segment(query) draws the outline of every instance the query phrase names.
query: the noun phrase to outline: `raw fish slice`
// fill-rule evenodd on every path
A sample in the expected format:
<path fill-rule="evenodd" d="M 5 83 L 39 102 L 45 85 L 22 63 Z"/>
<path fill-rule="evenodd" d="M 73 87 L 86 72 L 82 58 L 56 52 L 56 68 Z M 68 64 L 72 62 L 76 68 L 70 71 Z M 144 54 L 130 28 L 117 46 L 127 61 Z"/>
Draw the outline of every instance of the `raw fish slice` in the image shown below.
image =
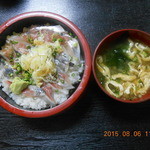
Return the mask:
<path fill-rule="evenodd" d="M 42 88 L 45 92 L 45 93 L 49 98 L 49 99 L 55 103 L 56 103 L 52 95 L 53 91 L 52 92 L 52 87 L 47 85 L 43 86 Z"/>

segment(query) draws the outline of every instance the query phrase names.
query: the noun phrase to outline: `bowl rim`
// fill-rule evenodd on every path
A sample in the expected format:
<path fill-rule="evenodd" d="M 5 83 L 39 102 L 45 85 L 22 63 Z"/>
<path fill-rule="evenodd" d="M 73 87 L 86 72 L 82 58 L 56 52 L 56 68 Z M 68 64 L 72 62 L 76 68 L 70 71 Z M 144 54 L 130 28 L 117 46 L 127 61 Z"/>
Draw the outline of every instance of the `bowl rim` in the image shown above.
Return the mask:
<path fill-rule="evenodd" d="M 130 31 L 139 32 L 146 35 L 146 36 L 150 36 L 150 34 L 144 31 L 137 29 L 119 29 L 121 30 L 117 30 L 113 32 L 112 32 L 106 36 L 100 41 L 95 50 L 93 55 L 92 64 L 92 71 L 95 79 L 98 85 L 103 92 L 110 97 L 115 100 L 120 101 L 118 102 L 129 103 L 133 103 L 131 104 L 135 103 L 139 103 L 144 102 L 149 100 L 150 98 L 137 98 L 132 101 L 130 100 L 122 100 L 118 98 L 117 98 L 114 96 L 110 94 L 108 94 L 110 93 L 106 91 L 99 81 L 96 74 L 95 63 L 96 57 L 99 51 L 100 51 L 99 49 L 103 44 L 105 41 L 106 40 L 113 35 L 119 33 L 119 32 L 123 32 Z"/>
<path fill-rule="evenodd" d="M 14 106 L 7 102 L 0 96 L 0 106 L 12 113 L 16 114 L 20 116 L 31 118 L 38 118 L 52 116 L 57 114 L 65 110 L 74 104 L 79 98 L 84 91 L 87 85 L 91 75 L 92 69 L 92 59 L 91 54 L 90 47 L 85 37 L 81 31 L 76 25 L 66 18 L 58 14 L 50 12 L 44 11 L 30 11 L 32 12 L 27 12 L 23 13 L 11 18 L 7 21 L 3 23 L 0 27 L 0 35 L 5 29 L 9 28 L 12 24 L 24 19 L 34 17 L 43 17 L 53 19 L 58 21 L 62 23 L 72 30 L 78 37 L 79 40 L 82 46 L 83 51 L 85 60 L 85 66 L 83 74 L 82 79 L 78 86 L 72 95 L 65 101 L 61 104 L 49 109 L 36 111 L 32 111 L 28 110 L 20 109 Z"/>

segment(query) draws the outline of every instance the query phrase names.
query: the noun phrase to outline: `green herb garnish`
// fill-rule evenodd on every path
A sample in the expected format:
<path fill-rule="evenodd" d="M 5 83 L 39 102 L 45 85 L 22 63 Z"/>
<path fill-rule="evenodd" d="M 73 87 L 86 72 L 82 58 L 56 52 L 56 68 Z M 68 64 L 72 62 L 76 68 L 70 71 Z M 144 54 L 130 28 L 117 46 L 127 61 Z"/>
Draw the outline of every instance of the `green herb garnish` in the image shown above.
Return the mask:
<path fill-rule="evenodd" d="M 73 33 L 70 32 L 69 35 L 72 36 L 73 36 Z"/>
<path fill-rule="evenodd" d="M 57 40 L 60 42 L 64 42 L 64 39 L 60 38 Z"/>
<path fill-rule="evenodd" d="M 65 82 L 65 81 L 61 79 L 60 81 L 63 85 Z"/>
<path fill-rule="evenodd" d="M 19 57 L 22 55 L 20 53 L 16 53 L 16 56 Z"/>
<path fill-rule="evenodd" d="M 13 77 L 13 73 L 10 73 L 9 76 L 12 77 Z"/>
<path fill-rule="evenodd" d="M 13 56 L 13 55 L 11 55 L 10 57 L 12 60 Z"/>
<path fill-rule="evenodd" d="M 76 36 L 73 38 L 77 39 L 79 37 Z"/>
<path fill-rule="evenodd" d="M 82 65 L 83 64 L 79 64 L 78 67 L 81 67 Z"/>
<path fill-rule="evenodd" d="M 29 45 L 25 48 L 30 49 L 31 49 L 31 46 Z"/>
<path fill-rule="evenodd" d="M 75 73 L 72 73 L 71 76 L 74 77 L 75 77 Z"/>
<path fill-rule="evenodd" d="M 10 62 L 13 62 L 15 60 L 11 59 L 10 58 Z"/>
<path fill-rule="evenodd" d="M 22 71 L 22 67 L 20 66 L 19 66 L 15 69 L 20 72 Z"/>
<path fill-rule="evenodd" d="M 32 38 L 28 38 L 28 42 L 32 44 L 33 44 L 33 40 L 34 41 Z"/>
<path fill-rule="evenodd" d="M 17 71 L 14 73 L 18 74 L 21 72 Z"/>
<path fill-rule="evenodd" d="M 18 41 L 12 41 L 11 39 L 10 43 L 13 44 L 18 44 Z"/>
<path fill-rule="evenodd" d="M 26 71 L 23 73 L 22 74 L 24 80 L 29 81 L 32 75 L 27 71 Z"/>
<path fill-rule="evenodd" d="M 55 58 L 58 53 L 57 51 L 53 51 L 52 54 L 53 57 Z"/>
<path fill-rule="evenodd" d="M 17 63 L 12 67 L 17 70 L 15 73 L 18 74 L 23 70 L 20 64 L 18 63 Z"/>
<path fill-rule="evenodd" d="M 54 91 L 57 93 L 60 91 L 58 89 Z"/>
<path fill-rule="evenodd" d="M 52 40 L 53 42 L 57 41 L 57 38 L 53 38 Z"/>

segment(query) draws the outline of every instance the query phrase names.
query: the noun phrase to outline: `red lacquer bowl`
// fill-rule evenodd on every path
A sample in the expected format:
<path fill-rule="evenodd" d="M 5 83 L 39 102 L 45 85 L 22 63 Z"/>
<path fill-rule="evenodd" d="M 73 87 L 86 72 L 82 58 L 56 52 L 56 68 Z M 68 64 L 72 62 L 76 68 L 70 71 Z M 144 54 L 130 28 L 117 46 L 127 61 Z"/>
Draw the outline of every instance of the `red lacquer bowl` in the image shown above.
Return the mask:
<path fill-rule="evenodd" d="M 133 39 L 136 39 L 149 46 L 150 46 L 150 34 L 146 33 L 146 32 L 135 29 L 121 29 L 123 30 L 119 30 L 112 33 L 105 37 L 98 45 L 94 53 L 92 65 L 93 73 L 96 81 L 98 85 L 102 90 L 104 92 L 109 96 L 114 99 L 121 102 L 128 103 L 138 103 L 146 101 L 150 99 L 150 92 L 149 92 L 141 97 L 142 98 L 138 98 L 133 100 L 124 100 L 117 98 L 116 97 L 109 94 L 104 88 L 99 81 L 96 73 L 96 57 L 102 53 L 108 45 L 109 45 L 115 40 L 121 36 L 125 34 L 126 34 Z"/>
<path fill-rule="evenodd" d="M 23 28 L 24 27 L 28 27 L 32 25 L 42 25 L 47 23 L 59 25 L 63 26 L 63 27 L 66 31 L 71 32 L 76 36 L 77 36 L 80 44 L 82 54 L 85 61 L 85 66 L 84 71 L 81 82 L 80 83 L 74 92 L 66 101 L 59 105 L 53 108 L 38 111 L 28 110 L 24 109 L 13 102 L 13 100 L 8 100 L 8 95 L 5 99 L 1 97 L 0 98 L 0 106 L 1 106 L 5 109 L 15 114 L 26 117 L 35 118 L 45 117 L 54 115 L 59 113 L 65 110 L 70 107 L 77 101 L 84 91 L 87 85 L 90 78 L 91 72 L 91 66 L 92 62 L 91 61 L 91 57 L 90 48 L 86 39 L 80 30 L 77 26 L 67 19 L 57 14 L 52 13 L 48 12 L 39 11 L 35 12 L 29 12 L 18 15 L 12 18 L 4 23 L 0 26 L 0 36 L 1 46 L 5 43 L 6 37 L 7 35 L 11 35 L 14 32 L 22 32 Z"/>

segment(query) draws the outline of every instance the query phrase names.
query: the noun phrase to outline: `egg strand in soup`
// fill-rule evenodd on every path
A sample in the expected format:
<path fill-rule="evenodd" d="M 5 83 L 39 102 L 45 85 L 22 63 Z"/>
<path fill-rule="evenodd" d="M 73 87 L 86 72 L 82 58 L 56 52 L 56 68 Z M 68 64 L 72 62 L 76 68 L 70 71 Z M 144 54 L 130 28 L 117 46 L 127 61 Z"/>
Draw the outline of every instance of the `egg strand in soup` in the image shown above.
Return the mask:
<path fill-rule="evenodd" d="M 138 41 L 133 40 L 129 39 L 121 39 L 123 40 L 119 40 L 119 43 L 115 43 L 112 47 L 105 51 L 102 55 L 98 55 L 96 59 L 96 64 L 97 70 L 96 72 L 99 80 L 103 87 L 112 95 L 123 100 L 132 100 L 136 98 L 138 98 L 147 93 L 150 88 L 150 47 L 149 47 Z"/>

